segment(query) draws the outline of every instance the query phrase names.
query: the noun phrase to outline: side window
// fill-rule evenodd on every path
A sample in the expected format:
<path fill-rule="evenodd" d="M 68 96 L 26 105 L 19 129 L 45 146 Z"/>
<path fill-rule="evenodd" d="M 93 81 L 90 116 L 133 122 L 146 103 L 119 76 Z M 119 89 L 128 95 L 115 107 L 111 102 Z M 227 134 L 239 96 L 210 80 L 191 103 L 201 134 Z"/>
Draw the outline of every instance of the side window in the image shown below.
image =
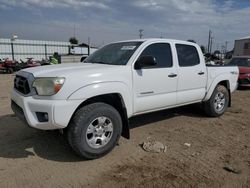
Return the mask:
<path fill-rule="evenodd" d="M 200 61 L 198 53 L 196 48 L 193 46 L 181 44 L 176 44 L 177 53 L 178 57 L 179 66 L 181 67 L 194 66 L 200 64 Z"/>
<path fill-rule="evenodd" d="M 142 52 L 140 56 L 151 56 L 155 57 L 156 61 L 156 66 L 155 66 L 151 68 L 157 68 L 172 67 L 172 55 L 171 51 L 170 44 L 164 43 L 155 43 L 157 44 L 152 44 L 145 48 L 143 52 Z"/>
<path fill-rule="evenodd" d="M 250 43 L 244 43 L 244 49 L 249 49 L 250 47 Z"/>

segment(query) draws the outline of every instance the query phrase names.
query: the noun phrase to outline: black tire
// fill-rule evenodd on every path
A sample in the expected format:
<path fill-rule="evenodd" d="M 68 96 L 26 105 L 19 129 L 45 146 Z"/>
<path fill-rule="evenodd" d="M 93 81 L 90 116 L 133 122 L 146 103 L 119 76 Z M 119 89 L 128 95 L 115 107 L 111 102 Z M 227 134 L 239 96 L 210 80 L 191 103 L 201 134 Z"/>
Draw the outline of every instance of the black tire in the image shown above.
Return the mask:
<path fill-rule="evenodd" d="M 80 156 L 86 159 L 95 159 L 103 156 L 110 152 L 116 145 L 121 135 L 122 129 L 122 122 L 121 117 L 118 111 L 113 107 L 105 103 L 93 103 L 85 106 L 81 108 L 76 112 L 71 121 L 67 130 L 67 138 L 70 145 L 75 152 Z M 103 118 L 101 117 L 105 117 L 111 121 L 113 131 L 111 136 L 109 137 L 109 141 L 99 148 L 95 148 L 91 147 L 89 143 L 88 144 L 87 132 L 89 125 L 93 125 L 93 121 L 98 118 Z"/>
<path fill-rule="evenodd" d="M 8 68 L 7 72 L 10 74 L 11 74 L 15 71 L 11 68 Z"/>
<path fill-rule="evenodd" d="M 210 116 L 211 117 L 218 117 L 222 115 L 223 115 L 227 108 L 229 104 L 229 92 L 227 88 L 225 86 L 221 85 L 217 85 L 217 86 L 213 92 L 213 93 L 209 100 L 204 103 L 204 108 L 206 115 Z M 220 109 L 218 105 L 219 104 L 215 104 L 217 100 L 216 96 L 223 94 L 225 96 L 223 97 L 225 100 L 224 105 L 221 105 Z M 220 103 L 219 100 L 218 103 Z"/>

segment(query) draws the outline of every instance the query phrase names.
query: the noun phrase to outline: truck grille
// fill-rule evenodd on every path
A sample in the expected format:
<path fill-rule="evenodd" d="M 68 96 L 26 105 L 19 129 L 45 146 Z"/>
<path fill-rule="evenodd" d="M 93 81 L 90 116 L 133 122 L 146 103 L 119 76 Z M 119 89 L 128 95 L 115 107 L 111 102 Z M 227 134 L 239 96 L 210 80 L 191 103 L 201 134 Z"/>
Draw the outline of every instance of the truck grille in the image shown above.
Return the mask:
<path fill-rule="evenodd" d="M 24 77 L 17 75 L 16 76 L 14 80 L 14 88 L 18 91 L 25 95 L 29 94 L 30 93 L 30 89 L 28 80 Z"/>

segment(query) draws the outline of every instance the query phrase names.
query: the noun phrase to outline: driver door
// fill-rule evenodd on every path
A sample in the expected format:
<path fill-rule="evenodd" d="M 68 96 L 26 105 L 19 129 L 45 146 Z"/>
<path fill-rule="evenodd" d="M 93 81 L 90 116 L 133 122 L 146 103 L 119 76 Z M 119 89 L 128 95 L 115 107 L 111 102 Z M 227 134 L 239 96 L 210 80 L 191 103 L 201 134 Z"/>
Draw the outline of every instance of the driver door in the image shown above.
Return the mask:
<path fill-rule="evenodd" d="M 177 97 L 176 95 L 177 89 L 177 68 L 173 61 L 171 46 L 169 43 L 155 43 L 147 46 L 143 51 L 139 57 L 146 56 L 153 56 L 156 60 L 156 65 L 152 67 L 148 67 L 142 68 L 138 70 L 133 69 L 134 91 L 134 113 L 139 114 L 148 111 L 154 111 L 160 109 L 166 108 L 171 106 L 175 106 Z"/>

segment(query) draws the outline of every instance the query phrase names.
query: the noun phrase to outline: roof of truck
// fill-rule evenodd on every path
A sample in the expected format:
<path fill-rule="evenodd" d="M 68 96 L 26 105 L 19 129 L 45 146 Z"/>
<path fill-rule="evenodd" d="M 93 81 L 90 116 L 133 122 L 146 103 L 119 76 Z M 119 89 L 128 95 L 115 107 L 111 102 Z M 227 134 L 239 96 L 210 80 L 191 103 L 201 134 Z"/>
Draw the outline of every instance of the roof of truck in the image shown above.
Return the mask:
<path fill-rule="evenodd" d="M 146 38 L 142 39 L 136 39 L 126 40 L 114 42 L 114 43 L 125 42 L 155 42 L 153 41 L 162 42 L 160 41 L 164 42 L 168 42 L 181 43 L 196 45 L 199 45 L 197 44 L 192 42 L 181 40 L 174 39 L 158 38 Z"/>

